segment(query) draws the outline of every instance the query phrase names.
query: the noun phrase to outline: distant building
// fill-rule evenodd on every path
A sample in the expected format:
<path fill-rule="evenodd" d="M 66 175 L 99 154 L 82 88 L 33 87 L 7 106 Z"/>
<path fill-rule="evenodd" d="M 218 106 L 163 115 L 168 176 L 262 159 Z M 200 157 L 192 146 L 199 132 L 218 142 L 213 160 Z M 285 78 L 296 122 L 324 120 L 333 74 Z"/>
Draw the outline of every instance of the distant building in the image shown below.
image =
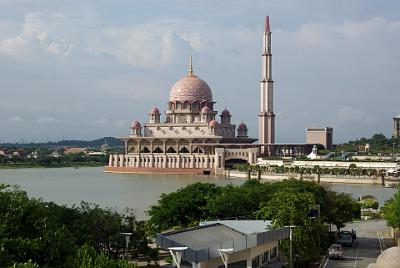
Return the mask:
<path fill-rule="evenodd" d="M 88 150 L 87 148 L 66 148 L 64 152 L 64 154 L 77 154 L 82 153 L 87 154 Z"/>
<path fill-rule="evenodd" d="M 399 137 L 400 135 L 400 115 L 399 115 L 395 117 L 393 117 L 394 126 L 393 129 L 393 137 Z"/>
<path fill-rule="evenodd" d="M 309 144 L 319 144 L 324 145 L 325 149 L 330 150 L 332 149 L 333 141 L 333 128 L 329 127 L 313 127 L 311 128 L 307 128 L 306 131 L 306 143 Z"/>
<path fill-rule="evenodd" d="M 50 155 L 51 156 L 55 158 L 56 158 L 60 157 L 60 153 L 56 150 L 57 151 L 53 151 Z"/>

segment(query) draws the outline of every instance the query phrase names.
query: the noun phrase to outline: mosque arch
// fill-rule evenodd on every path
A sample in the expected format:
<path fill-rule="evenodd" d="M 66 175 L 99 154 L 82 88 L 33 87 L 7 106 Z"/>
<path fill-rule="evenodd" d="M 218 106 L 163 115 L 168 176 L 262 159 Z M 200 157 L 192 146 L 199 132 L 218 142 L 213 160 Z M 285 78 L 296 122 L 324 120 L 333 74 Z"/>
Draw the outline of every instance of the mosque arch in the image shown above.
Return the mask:
<path fill-rule="evenodd" d="M 189 109 L 190 107 L 190 103 L 187 101 L 183 102 L 182 110 L 183 109 Z"/>
<path fill-rule="evenodd" d="M 141 148 L 140 152 L 143 153 L 151 153 L 151 143 L 147 140 L 142 140 L 140 143 L 140 148 Z"/>
<path fill-rule="evenodd" d="M 153 146 L 153 153 L 163 153 L 164 143 L 159 139 L 155 139 L 152 144 Z"/>
<path fill-rule="evenodd" d="M 199 110 L 199 103 L 197 101 L 193 101 L 192 104 L 191 109 L 195 111 Z"/>
<path fill-rule="evenodd" d="M 177 142 L 175 140 L 169 139 L 166 142 L 165 147 L 166 145 L 166 153 L 177 153 Z"/>
<path fill-rule="evenodd" d="M 207 102 L 208 101 L 204 100 L 200 102 L 200 108 L 204 108 L 206 106 Z"/>
<path fill-rule="evenodd" d="M 182 153 L 190 153 L 190 143 L 189 141 L 185 139 L 181 139 L 180 141 L 179 139 L 179 152 Z"/>
<path fill-rule="evenodd" d="M 127 152 L 130 153 L 137 153 L 139 152 L 138 143 L 138 142 L 134 140 L 130 140 L 129 142 L 128 140 L 127 147 Z"/>

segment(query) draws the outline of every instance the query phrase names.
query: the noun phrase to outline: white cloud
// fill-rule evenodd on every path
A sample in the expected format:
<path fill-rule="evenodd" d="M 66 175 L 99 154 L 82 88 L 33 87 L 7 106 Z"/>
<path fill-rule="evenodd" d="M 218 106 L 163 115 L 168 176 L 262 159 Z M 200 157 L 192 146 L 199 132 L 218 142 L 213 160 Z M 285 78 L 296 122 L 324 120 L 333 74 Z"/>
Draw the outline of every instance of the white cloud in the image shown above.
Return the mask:
<path fill-rule="evenodd" d="M 36 48 L 39 48 L 41 52 L 47 55 L 52 55 L 61 58 L 68 56 L 75 47 L 74 43 L 70 43 L 61 38 L 52 37 L 54 32 L 58 33 L 58 29 L 53 29 L 52 24 L 59 20 L 64 20 L 65 16 L 61 13 L 45 14 L 37 12 L 26 14 L 23 27 L 21 32 L 18 36 L 6 38 L 0 41 L 0 53 L 15 56 L 24 56 L 29 52 L 34 53 Z"/>
<path fill-rule="evenodd" d="M 368 45 L 367 41 L 378 42 L 383 41 L 378 37 L 385 35 L 390 38 L 399 38 L 392 35 L 393 34 L 398 36 L 400 33 L 400 21 L 390 21 L 385 18 L 378 17 L 363 21 L 352 21 L 348 20 L 340 24 L 310 23 L 303 24 L 295 31 L 289 32 L 282 29 L 277 29 L 276 32 L 278 36 L 278 39 L 283 38 L 281 42 L 285 42 L 289 45 L 294 45 L 298 48 L 307 49 L 314 49 L 318 48 L 323 49 L 330 49 L 339 46 L 337 45 L 347 47 L 353 45 Z"/>
<path fill-rule="evenodd" d="M 37 117 L 36 122 L 45 124 L 48 123 L 56 123 L 60 122 L 60 121 L 52 117 L 41 117 L 39 118 L 38 119 Z"/>
<path fill-rule="evenodd" d="M 154 68 L 167 65 L 173 63 L 178 55 L 187 54 L 192 49 L 191 44 L 180 34 L 167 25 L 163 24 L 151 23 L 152 24 L 130 26 L 122 29 L 110 28 L 101 30 L 93 39 L 89 40 L 88 47 L 85 52 L 97 55 L 106 54 L 114 56 L 122 63 L 143 68 Z"/>
<path fill-rule="evenodd" d="M 11 117 L 9 120 L 14 123 L 21 123 L 26 121 L 22 118 L 18 116 L 13 116 L 15 117 Z"/>

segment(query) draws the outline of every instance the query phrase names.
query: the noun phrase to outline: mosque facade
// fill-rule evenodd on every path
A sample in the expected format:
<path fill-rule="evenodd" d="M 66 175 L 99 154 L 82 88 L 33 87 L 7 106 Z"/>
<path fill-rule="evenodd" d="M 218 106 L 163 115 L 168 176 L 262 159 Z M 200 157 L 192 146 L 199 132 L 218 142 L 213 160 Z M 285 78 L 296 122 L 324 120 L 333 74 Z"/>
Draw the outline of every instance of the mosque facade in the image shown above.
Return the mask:
<path fill-rule="evenodd" d="M 171 89 L 165 113 L 161 114 L 159 108 L 155 106 L 150 110 L 148 121 L 143 124 L 135 120 L 130 127 L 130 135 L 120 139 L 124 141 L 125 147 L 124 154 L 110 154 L 108 166 L 104 168 L 106 172 L 131 173 L 197 174 L 217 174 L 222 173 L 225 167 L 230 164 L 246 162 L 251 164 L 255 164 L 259 155 L 272 155 L 281 151 L 283 147 L 275 144 L 275 115 L 273 111 L 273 94 L 271 36 L 268 16 L 267 15 L 263 37 L 262 70 L 259 122 L 259 143 L 255 143 L 257 139 L 248 137 L 248 129 L 246 124 L 242 123 L 237 126 L 232 123 L 232 114 L 226 108 L 219 113 L 215 108 L 215 103 L 210 86 L 193 72 L 192 58 L 190 58 L 188 74 L 176 82 Z M 284 147 L 287 153 L 294 154 L 301 152 L 301 144 L 289 147 Z"/>

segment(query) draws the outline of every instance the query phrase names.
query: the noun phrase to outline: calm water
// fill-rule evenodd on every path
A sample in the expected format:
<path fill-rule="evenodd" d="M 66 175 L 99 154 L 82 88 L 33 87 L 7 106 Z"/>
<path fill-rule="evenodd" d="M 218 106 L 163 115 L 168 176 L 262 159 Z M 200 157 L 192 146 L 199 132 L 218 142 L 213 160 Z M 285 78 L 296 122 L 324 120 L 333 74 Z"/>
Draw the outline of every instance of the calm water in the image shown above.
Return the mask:
<path fill-rule="evenodd" d="M 227 178 L 215 176 L 177 175 L 149 175 L 127 174 L 109 174 L 103 173 L 103 168 L 100 167 L 96 168 L 59 168 L 11 169 L 0 169 L 0 182 L 20 185 L 23 190 L 27 191 L 30 196 L 39 197 L 46 201 L 53 201 L 59 204 L 66 204 L 68 205 L 79 204 L 82 200 L 98 204 L 103 207 L 111 207 L 122 209 L 127 207 L 135 209 L 136 213 L 139 218 L 145 218 L 145 212 L 151 205 L 156 203 L 161 193 L 167 193 L 172 192 L 182 187 L 195 182 L 205 182 L 214 183 L 218 185 L 237 184 L 243 183 L 244 179 Z M 337 191 L 351 193 L 355 198 L 360 195 L 371 194 L 376 196 L 381 204 L 392 196 L 395 190 L 373 185 L 354 185 L 332 184 L 331 189 Z"/>

